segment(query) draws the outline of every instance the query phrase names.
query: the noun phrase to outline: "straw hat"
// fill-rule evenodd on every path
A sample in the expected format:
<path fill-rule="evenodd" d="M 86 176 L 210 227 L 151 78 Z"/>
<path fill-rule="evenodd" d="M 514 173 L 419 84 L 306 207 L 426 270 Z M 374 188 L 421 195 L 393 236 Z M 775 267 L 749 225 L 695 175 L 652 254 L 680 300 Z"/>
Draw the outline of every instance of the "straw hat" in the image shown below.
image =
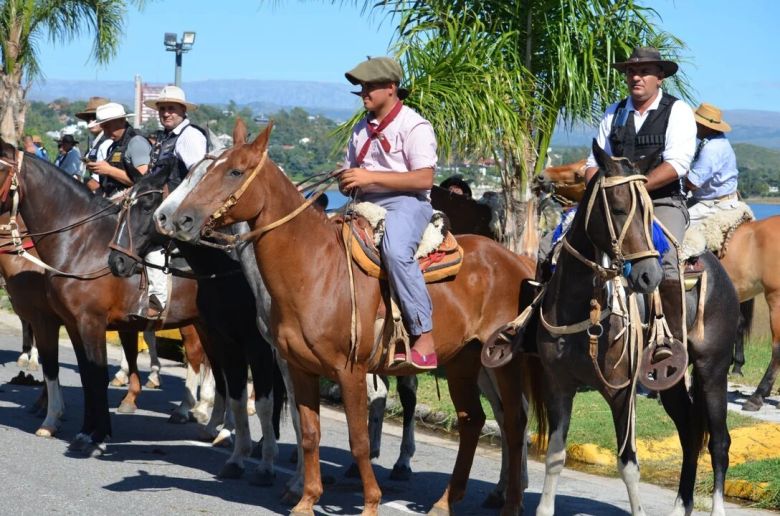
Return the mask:
<path fill-rule="evenodd" d="M 102 97 L 90 97 L 87 103 L 85 110 L 74 115 L 80 119 L 88 122 L 94 119 L 95 117 L 96 110 L 99 106 L 104 105 L 110 102 L 109 99 Z"/>
<path fill-rule="evenodd" d="M 197 109 L 197 105 L 186 101 L 186 97 L 184 91 L 177 86 L 169 85 L 162 89 L 158 98 L 145 101 L 144 104 L 148 107 L 157 110 L 160 103 L 177 103 L 183 105 L 187 110 L 192 111 Z"/>
<path fill-rule="evenodd" d="M 727 132 L 731 131 L 731 126 L 722 119 L 722 111 L 714 105 L 707 103 L 701 103 L 693 114 L 697 123 L 714 130 L 722 132 Z"/>
<path fill-rule="evenodd" d="M 623 62 L 619 62 L 613 63 L 613 67 L 621 72 L 625 72 L 626 68 L 631 65 L 644 64 L 650 63 L 658 65 L 662 70 L 665 77 L 669 77 L 673 75 L 677 72 L 678 66 L 675 62 L 662 59 L 660 53 L 656 48 L 650 47 L 636 47 L 633 51 L 629 59 Z"/>
<path fill-rule="evenodd" d="M 110 102 L 96 108 L 96 118 L 87 125 L 90 129 L 108 121 L 118 119 L 124 119 L 135 116 L 135 114 L 129 113 L 125 113 L 124 106 L 117 103 Z"/>

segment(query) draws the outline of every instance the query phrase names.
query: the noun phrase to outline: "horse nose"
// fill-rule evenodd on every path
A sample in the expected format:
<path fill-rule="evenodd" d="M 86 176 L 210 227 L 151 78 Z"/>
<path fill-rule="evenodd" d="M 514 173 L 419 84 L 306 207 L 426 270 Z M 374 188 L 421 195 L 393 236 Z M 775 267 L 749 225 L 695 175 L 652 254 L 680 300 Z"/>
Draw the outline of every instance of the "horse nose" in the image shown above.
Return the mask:
<path fill-rule="evenodd" d="M 125 277 L 129 276 L 128 271 L 128 265 L 123 255 L 114 251 L 112 251 L 108 259 L 110 271 L 116 276 Z"/>
<path fill-rule="evenodd" d="M 169 220 L 166 214 L 162 212 L 154 213 L 154 218 L 157 230 L 161 234 L 170 236 L 173 232 L 173 228 L 169 225 Z"/>
<path fill-rule="evenodd" d="M 176 221 L 176 228 L 181 231 L 187 232 L 187 233 L 191 232 L 194 226 L 194 221 L 192 217 L 186 214 L 179 217 Z"/>

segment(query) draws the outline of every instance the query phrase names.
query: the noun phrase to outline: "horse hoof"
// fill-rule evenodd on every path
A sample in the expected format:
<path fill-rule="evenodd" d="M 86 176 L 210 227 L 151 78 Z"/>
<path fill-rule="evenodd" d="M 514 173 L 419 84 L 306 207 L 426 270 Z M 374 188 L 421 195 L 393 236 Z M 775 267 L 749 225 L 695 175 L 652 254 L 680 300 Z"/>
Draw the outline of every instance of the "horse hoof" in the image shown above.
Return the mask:
<path fill-rule="evenodd" d="M 235 463 L 227 462 L 223 467 L 216 477 L 219 479 L 238 479 L 242 477 L 244 473 L 244 468 Z"/>
<path fill-rule="evenodd" d="M 452 513 L 447 509 L 445 509 L 438 506 L 434 506 L 427 514 L 429 515 L 427 516 L 448 516 Z"/>
<path fill-rule="evenodd" d="M 152 379 L 149 379 L 144 386 L 145 388 L 152 389 L 159 389 L 162 385 L 158 382 L 154 382 Z"/>
<path fill-rule="evenodd" d="M 173 412 L 170 416 L 167 421 L 170 424 L 185 424 L 189 422 L 189 415 L 183 415 L 177 412 Z"/>
<path fill-rule="evenodd" d="M 136 412 L 137 408 L 135 404 L 127 402 L 122 402 L 118 408 L 117 408 L 116 412 L 120 414 L 132 414 Z"/>
<path fill-rule="evenodd" d="M 393 468 L 389 477 L 391 480 L 402 481 L 407 481 L 411 479 L 412 474 L 412 470 L 408 466 L 395 464 Z"/>
<path fill-rule="evenodd" d="M 230 432 L 226 430 L 221 430 L 217 435 L 212 441 L 212 446 L 219 447 L 228 448 L 232 446 L 232 436 Z"/>
<path fill-rule="evenodd" d="M 493 491 L 486 497 L 481 506 L 487 509 L 499 509 L 503 507 L 505 500 L 503 494 L 499 492 Z"/>
<path fill-rule="evenodd" d="M 39 365 L 38 363 L 34 361 L 30 361 L 27 367 L 28 371 L 30 371 L 34 372 L 39 370 Z"/>
<path fill-rule="evenodd" d="M 360 478 L 360 474 L 359 469 L 356 463 L 353 462 L 344 473 L 344 477 L 349 478 Z"/>
<path fill-rule="evenodd" d="M 732 370 L 731 372 L 731 376 L 735 376 L 744 377 L 744 375 L 742 371 L 742 367 L 740 366 L 735 365 Z"/>
<path fill-rule="evenodd" d="M 759 411 L 763 404 L 763 399 L 758 396 L 752 396 L 747 400 L 746 400 L 742 407 L 742 411 L 754 412 Z"/>
<path fill-rule="evenodd" d="M 24 354 L 18 358 L 17 362 L 17 366 L 22 369 L 26 369 L 29 365 L 29 357 L 25 354 Z"/>
<path fill-rule="evenodd" d="M 48 427 L 43 427 L 43 426 L 36 430 L 35 435 L 39 437 L 49 438 L 53 437 L 56 431 L 56 429 Z"/>
<path fill-rule="evenodd" d="M 251 473 L 249 480 L 249 484 L 259 487 L 269 487 L 273 486 L 275 481 L 276 475 L 272 471 L 262 470 L 258 468 Z"/>
<path fill-rule="evenodd" d="M 110 381 L 110 386 L 117 387 L 124 387 L 128 382 L 116 377 L 115 377 Z"/>
<path fill-rule="evenodd" d="M 98 458 L 103 456 L 106 452 L 107 447 L 105 443 L 99 443 L 91 441 L 86 444 L 86 446 L 80 451 L 84 456 L 88 458 Z"/>

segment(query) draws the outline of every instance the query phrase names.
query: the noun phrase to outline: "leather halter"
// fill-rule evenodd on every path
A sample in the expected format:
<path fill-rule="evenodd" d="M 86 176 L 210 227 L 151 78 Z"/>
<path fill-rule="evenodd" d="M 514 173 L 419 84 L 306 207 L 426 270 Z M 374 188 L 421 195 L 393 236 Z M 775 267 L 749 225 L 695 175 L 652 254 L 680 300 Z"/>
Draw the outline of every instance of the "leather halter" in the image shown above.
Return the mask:
<path fill-rule="evenodd" d="M 151 190 L 138 194 L 131 189 L 129 194 L 123 198 L 120 211 L 119 211 L 117 223 L 113 236 L 108 246 L 110 249 L 115 250 L 130 257 L 140 263 L 144 263 L 144 259 L 139 256 L 134 249 L 131 224 L 128 216 L 130 208 L 137 203 L 139 199 L 148 195 L 157 194 L 162 194 L 164 198 L 167 193 L 167 187 L 164 188 Z M 127 228 L 128 247 L 122 246 L 119 240 L 125 227 Z"/>
<path fill-rule="evenodd" d="M 653 217 L 652 201 L 643 185 L 647 180 L 646 176 L 638 174 L 627 176 L 601 177 L 596 183 L 587 205 L 585 217 L 585 225 L 586 231 L 591 220 L 591 214 L 596 200 L 599 196 L 602 200 L 612 248 L 612 263 L 611 267 L 605 267 L 585 257 L 571 245 L 567 236 L 563 238 L 563 248 L 570 254 L 593 270 L 597 275 L 603 279 L 613 278 L 622 274 L 624 264 L 633 260 L 654 256 L 658 257 L 659 253 L 654 247 L 651 233 L 648 229 L 651 225 Z M 631 203 L 628 215 L 619 235 L 616 232 L 607 195 L 605 190 L 624 184 L 629 184 L 631 196 Z M 648 250 L 627 254 L 623 253 L 623 243 L 631 223 L 638 212 L 637 205 L 641 199 L 640 209 L 643 220 L 643 234 Z"/>

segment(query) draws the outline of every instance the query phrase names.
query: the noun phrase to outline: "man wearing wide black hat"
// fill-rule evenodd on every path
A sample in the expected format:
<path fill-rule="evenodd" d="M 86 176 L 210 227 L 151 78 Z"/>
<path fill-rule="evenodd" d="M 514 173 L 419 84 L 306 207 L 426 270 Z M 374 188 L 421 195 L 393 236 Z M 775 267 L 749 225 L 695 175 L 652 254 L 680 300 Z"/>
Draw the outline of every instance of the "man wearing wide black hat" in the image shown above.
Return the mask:
<path fill-rule="evenodd" d="M 648 178 L 645 186 L 653 201 L 655 217 L 670 231 L 678 242 L 682 242 L 689 220 L 681 183 L 688 171 L 696 149 L 696 125 L 692 110 L 687 104 L 662 90 L 663 80 L 677 73 L 678 65 L 671 61 L 662 59 L 659 51 L 651 47 L 636 47 L 627 61 L 614 63 L 613 67 L 624 73 L 630 96 L 608 107 L 600 124 L 596 141 L 610 156 L 625 157 L 634 162 L 659 151 L 656 160 L 643 172 Z M 682 300 L 677 252 L 671 247 L 662 257 L 664 277 L 659 287 L 668 324 L 675 338 L 682 341 Z M 599 171 L 592 152 L 586 163 L 586 182 Z M 655 362 L 671 355 L 668 348 L 659 347 L 654 356 Z"/>
<path fill-rule="evenodd" d="M 78 146 L 78 142 L 72 134 L 66 134 L 56 141 L 60 152 L 55 160 L 55 165 L 70 175 L 80 179 L 81 165 L 81 154 Z"/>

